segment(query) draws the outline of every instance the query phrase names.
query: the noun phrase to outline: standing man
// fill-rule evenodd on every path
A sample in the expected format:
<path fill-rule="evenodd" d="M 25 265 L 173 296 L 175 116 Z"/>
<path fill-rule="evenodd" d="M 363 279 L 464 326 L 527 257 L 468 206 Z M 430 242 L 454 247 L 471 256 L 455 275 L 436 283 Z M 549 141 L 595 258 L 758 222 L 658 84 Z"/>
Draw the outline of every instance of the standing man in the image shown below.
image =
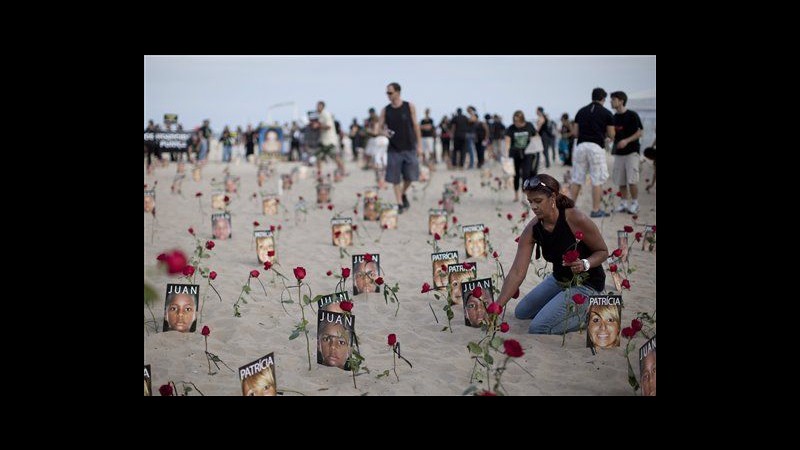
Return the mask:
<path fill-rule="evenodd" d="M 592 103 L 580 109 L 575 117 L 575 126 L 578 141 L 573 158 L 572 181 L 570 187 L 570 197 L 576 202 L 587 173 L 590 175 L 592 187 L 592 210 L 589 217 L 595 218 L 611 215 L 600 208 L 602 187 L 609 176 L 604 150 L 605 140 L 614 138 L 615 132 L 612 113 L 603 106 L 607 95 L 606 91 L 600 87 L 592 90 Z"/>
<path fill-rule="evenodd" d="M 434 123 L 430 116 L 430 108 L 425 108 L 425 116 L 420 123 L 420 127 L 422 136 L 423 158 L 423 163 L 432 168 L 439 159 L 435 157 L 434 148 L 434 142 L 435 132 Z"/>
<path fill-rule="evenodd" d="M 320 100 L 317 104 L 317 111 L 319 115 L 319 119 L 317 127 L 320 131 L 320 149 L 316 152 L 318 174 L 321 170 L 321 165 L 322 161 L 327 159 L 328 156 L 332 157 L 336 163 L 338 168 L 344 167 L 339 154 L 338 138 L 333 117 L 325 107 L 325 102 Z"/>
<path fill-rule="evenodd" d="M 628 212 L 635 215 L 639 211 L 638 196 L 639 168 L 639 154 L 640 148 L 639 139 L 643 133 L 643 125 L 637 113 L 626 108 L 627 96 L 622 90 L 610 93 L 612 108 L 616 111 L 614 115 L 615 141 L 615 155 L 612 176 L 615 184 L 619 185 L 619 189 L 622 195 L 622 200 L 615 212 Z M 632 200 L 630 206 L 627 205 L 628 189 Z"/>
<path fill-rule="evenodd" d="M 390 104 L 383 108 L 380 116 L 378 129 L 383 131 L 389 140 L 387 168 L 385 177 L 386 181 L 393 184 L 397 202 L 400 206 L 399 213 L 403 212 L 411 206 L 405 193 L 410 186 L 412 181 L 417 181 L 419 177 L 419 168 L 418 157 L 422 157 L 421 131 L 417 119 L 416 111 L 413 103 L 401 100 L 401 86 L 394 81 L 387 86 L 386 93 L 390 100 Z"/>

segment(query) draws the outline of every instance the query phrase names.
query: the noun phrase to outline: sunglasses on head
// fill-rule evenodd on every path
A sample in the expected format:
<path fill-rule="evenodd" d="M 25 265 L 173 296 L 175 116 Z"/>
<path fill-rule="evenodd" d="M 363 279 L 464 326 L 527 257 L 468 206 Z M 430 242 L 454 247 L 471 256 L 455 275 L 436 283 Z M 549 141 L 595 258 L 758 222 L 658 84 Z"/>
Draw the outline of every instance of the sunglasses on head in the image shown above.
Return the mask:
<path fill-rule="evenodd" d="M 553 193 L 552 189 L 545 184 L 537 175 L 533 177 L 528 179 L 524 182 L 523 186 L 523 190 L 533 190 L 541 187 L 545 188 L 548 192 Z"/>

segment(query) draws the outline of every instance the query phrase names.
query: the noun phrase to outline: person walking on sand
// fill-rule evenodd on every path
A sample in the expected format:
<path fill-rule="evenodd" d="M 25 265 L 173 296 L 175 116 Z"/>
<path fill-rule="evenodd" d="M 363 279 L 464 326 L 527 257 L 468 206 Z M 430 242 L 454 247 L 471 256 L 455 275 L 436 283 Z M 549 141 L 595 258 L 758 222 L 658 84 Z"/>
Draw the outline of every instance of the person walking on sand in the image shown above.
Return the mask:
<path fill-rule="evenodd" d="M 387 166 L 385 180 L 393 184 L 397 202 L 400 206 L 398 212 L 402 213 L 411 206 L 405 193 L 413 181 L 417 181 L 419 177 L 419 162 L 418 158 L 422 156 L 422 143 L 421 132 L 414 105 L 401 99 L 401 87 L 398 83 L 394 82 L 387 85 L 386 94 L 390 98 L 390 103 L 382 109 L 379 121 L 379 128 L 389 140 Z"/>

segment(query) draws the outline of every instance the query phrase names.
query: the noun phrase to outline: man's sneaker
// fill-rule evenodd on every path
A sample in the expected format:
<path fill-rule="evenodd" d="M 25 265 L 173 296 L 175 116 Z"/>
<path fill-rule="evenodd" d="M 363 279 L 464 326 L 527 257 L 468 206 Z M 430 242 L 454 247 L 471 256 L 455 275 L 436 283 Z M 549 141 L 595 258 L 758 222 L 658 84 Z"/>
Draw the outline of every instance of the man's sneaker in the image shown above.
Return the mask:
<path fill-rule="evenodd" d="M 591 211 L 590 216 L 590 217 L 594 218 L 605 217 L 611 215 L 603 210 L 599 210 L 597 211 Z"/>
<path fill-rule="evenodd" d="M 406 195 L 407 194 L 403 194 L 402 197 L 402 206 L 407 209 L 410 207 L 410 204 Z"/>
<path fill-rule="evenodd" d="M 632 204 L 628 209 L 628 211 L 630 214 L 634 214 L 638 213 L 639 209 L 639 205 L 638 203 L 634 203 L 636 204 Z"/>
<path fill-rule="evenodd" d="M 625 205 L 620 205 L 614 209 L 614 212 L 617 213 L 627 212 L 629 211 L 627 206 Z"/>

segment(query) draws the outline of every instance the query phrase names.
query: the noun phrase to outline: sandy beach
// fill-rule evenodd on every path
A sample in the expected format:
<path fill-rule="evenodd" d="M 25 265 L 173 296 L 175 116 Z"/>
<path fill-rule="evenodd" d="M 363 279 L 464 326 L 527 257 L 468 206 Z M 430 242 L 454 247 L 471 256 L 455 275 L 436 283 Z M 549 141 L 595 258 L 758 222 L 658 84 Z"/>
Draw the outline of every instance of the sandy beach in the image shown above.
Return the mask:
<path fill-rule="evenodd" d="M 511 226 L 525 227 L 517 221 L 524 210 L 509 187 L 497 193 L 481 185 L 480 170 L 449 171 L 440 163 L 429 184 L 415 183 L 409 193 L 411 208 L 398 217 L 398 229 L 380 232 L 379 222 L 367 222 L 353 212 L 358 193 L 376 184 L 374 172 L 362 170 L 347 157 L 347 177 L 333 185 L 330 195 L 334 211 L 317 207 L 313 170 L 280 195 L 279 215 L 264 216 L 258 192 L 277 192 L 280 176 L 301 163 L 281 162 L 262 188 L 257 185 L 257 166 L 243 161 L 226 165 L 213 152 L 199 182 L 192 180 L 192 165 L 187 164 L 181 195 L 169 192 L 177 166 L 176 162 L 143 177 L 149 189 L 157 179 L 156 196 L 157 219 L 153 235 L 153 216 L 144 214 L 144 281 L 154 287 L 160 296 L 153 309 L 160 331 L 144 325 L 144 364 L 151 364 L 153 391 L 169 381 L 191 381 L 206 395 L 241 395 L 239 376 L 223 367 L 216 375 L 209 375 L 202 326 L 211 327 L 207 348 L 234 369 L 274 351 L 277 387 L 287 395 L 461 395 L 468 387 L 473 364 L 466 344 L 483 336 L 481 329 L 465 327 L 463 306 L 454 306 L 453 333 L 440 331 L 447 320 L 432 293 L 420 294 L 422 283 L 432 283 L 428 223 L 428 208 L 438 208 L 444 184 L 458 176 L 467 178 L 468 191 L 454 207 L 460 225 L 481 223 L 490 228 L 489 238 L 506 271 L 511 267 L 517 246 Z M 277 269 L 291 279 L 293 267 L 302 266 L 308 271 L 305 280 L 315 295 L 332 293 L 338 280 L 325 272 L 340 273 L 342 267 L 351 267 L 350 258 L 331 244 L 330 220 L 336 212 L 354 219 L 360 230 L 349 250 L 350 254 L 379 253 L 385 281 L 391 285 L 399 281 L 400 309 L 395 318 L 396 304 L 385 304 L 382 293 L 355 296 L 355 325 L 368 373 L 358 375 L 356 389 L 350 372 L 316 364 L 316 316 L 309 308 L 312 369 L 308 370 L 305 338 L 287 339 L 301 317 L 296 288 L 290 291 L 295 302 L 283 309 L 279 302 L 283 286 L 258 262 L 253 237 L 253 221 L 282 228 L 276 235 Z M 508 395 L 635 395 L 627 380 L 627 364 L 623 355 L 626 338 L 617 349 L 600 351 L 595 356 L 586 346 L 586 333 L 570 332 L 563 347 L 561 335 L 528 335 L 529 321 L 513 318 L 517 300 L 510 301 L 505 317 L 511 330 L 502 336 L 520 341 L 525 354 L 517 360 L 533 377 L 511 363 L 502 378 Z M 222 181 L 225 168 L 241 179 L 238 194 L 231 194 L 232 240 L 219 240 L 203 264 L 219 274 L 213 283 L 223 300 L 207 287 L 207 280 L 197 276 L 203 312 L 195 333 L 161 332 L 166 283 L 186 283 L 186 277 L 169 276 L 157 269 L 157 254 L 178 248 L 191 257 L 196 241 L 186 230 L 192 226 L 202 243 L 211 239 L 211 180 Z M 628 326 L 636 313 L 656 310 L 656 253 L 643 250 L 630 234 L 631 289 L 623 293 L 622 327 Z M 656 224 L 655 188 L 645 193 L 645 180 L 652 177 L 652 162 L 642 165 L 637 224 Z M 642 232 L 644 227 L 634 225 L 631 214 L 621 213 L 603 219 L 601 230 L 610 252 L 617 248 L 617 231 L 627 224 Z M 234 317 L 233 305 L 253 268 L 259 271 L 267 295 L 256 280 L 239 317 Z M 414 366 L 397 361 L 398 382 L 394 375 L 378 378 L 378 374 L 392 367 L 392 353 L 386 335 L 396 333 L 403 354 Z M 466 261 L 463 237 L 447 236 L 440 241 L 441 250 L 459 250 L 460 261 Z M 591 188 L 587 182 L 582 190 L 576 206 L 587 215 L 591 209 Z M 477 260 L 478 278 L 490 277 L 495 270 L 493 258 Z M 521 288 L 523 295 L 541 281 L 532 265 Z M 556 163 L 546 170 L 542 161 L 539 169 L 561 181 L 568 168 Z M 297 224 L 294 206 L 302 195 L 309 211 Z M 630 358 L 638 378 L 638 349 L 646 340 L 638 337 Z M 395 201 L 390 184 L 379 195 L 384 201 Z M 493 177 L 501 174 L 500 165 L 488 163 Z M 606 272 L 606 291 L 615 289 L 610 274 Z M 333 173 L 334 164 L 323 165 L 323 174 Z M 428 302 L 432 302 L 440 323 L 435 321 Z M 619 190 L 609 178 L 604 187 Z M 607 155 L 610 173 L 614 156 Z M 544 259 L 534 262 L 535 267 L 543 267 Z M 151 318 L 147 306 L 143 317 Z M 204 193 L 198 202 L 195 193 Z"/>

